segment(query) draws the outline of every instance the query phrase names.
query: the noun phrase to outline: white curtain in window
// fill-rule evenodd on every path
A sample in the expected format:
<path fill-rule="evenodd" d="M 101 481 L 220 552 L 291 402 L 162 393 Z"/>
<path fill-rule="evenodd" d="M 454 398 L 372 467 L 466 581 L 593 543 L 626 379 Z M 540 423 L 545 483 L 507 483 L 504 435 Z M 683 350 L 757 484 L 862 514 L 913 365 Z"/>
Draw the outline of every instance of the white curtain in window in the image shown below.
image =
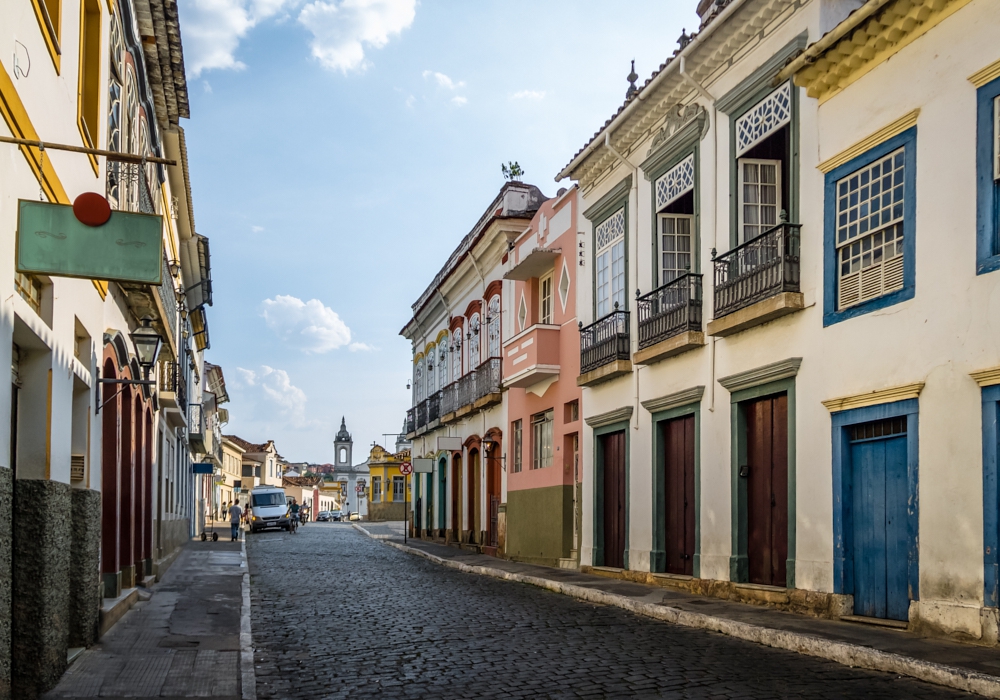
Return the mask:
<path fill-rule="evenodd" d="M 691 271 L 691 259 L 692 241 L 691 237 L 692 219 L 690 215 L 665 214 L 660 216 L 660 241 L 661 269 L 660 285 L 666 284 Z"/>
<path fill-rule="evenodd" d="M 781 208 L 781 161 L 775 160 L 742 159 L 738 160 L 740 204 L 739 208 L 740 222 L 738 234 L 740 243 L 747 241 L 777 225 L 779 212 Z"/>

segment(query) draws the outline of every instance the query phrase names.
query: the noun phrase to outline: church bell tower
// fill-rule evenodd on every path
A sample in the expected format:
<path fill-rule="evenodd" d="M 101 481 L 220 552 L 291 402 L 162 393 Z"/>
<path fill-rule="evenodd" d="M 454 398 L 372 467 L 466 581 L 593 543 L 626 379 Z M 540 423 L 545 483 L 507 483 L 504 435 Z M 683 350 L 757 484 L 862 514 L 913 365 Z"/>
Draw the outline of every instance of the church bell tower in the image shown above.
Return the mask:
<path fill-rule="evenodd" d="M 352 465 L 352 461 L 353 441 L 350 433 L 347 431 L 345 419 L 342 416 L 342 422 L 339 430 L 335 437 L 334 448 L 335 446 L 335 456 L 334 467 L 348 467 Z"/>

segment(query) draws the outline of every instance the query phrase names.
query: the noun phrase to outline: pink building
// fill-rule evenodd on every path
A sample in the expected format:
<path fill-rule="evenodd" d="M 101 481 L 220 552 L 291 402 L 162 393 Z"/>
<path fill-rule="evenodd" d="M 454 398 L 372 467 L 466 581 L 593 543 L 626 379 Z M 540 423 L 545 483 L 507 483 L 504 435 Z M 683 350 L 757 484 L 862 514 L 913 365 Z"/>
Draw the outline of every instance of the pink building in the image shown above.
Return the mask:
<path fill-rule="evenodd" d="M 503 278 L 514 282 L 505 286 L 505 307 L 511 310 L 502 349 L 503 374 L 507 405 L 507 453 L 506 556 L 513 559 L 575 568 L 578 564 L 580 476 L 579 451 L 581 389 L 576 384 L 580 366 L 579 335 L 575 303 L 577 271 L 581 269 L 576 256 L 578 199 L 575 187 L 542 204 L 527 229 L 511 242 Z"/>

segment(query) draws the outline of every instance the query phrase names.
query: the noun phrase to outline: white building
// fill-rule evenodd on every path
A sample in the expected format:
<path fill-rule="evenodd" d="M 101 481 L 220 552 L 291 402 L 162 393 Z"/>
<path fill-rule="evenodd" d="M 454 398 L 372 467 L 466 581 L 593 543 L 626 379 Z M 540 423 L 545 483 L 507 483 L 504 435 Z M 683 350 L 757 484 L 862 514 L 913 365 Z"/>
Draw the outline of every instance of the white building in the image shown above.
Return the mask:
<path fill-rule="evenodd" d="M 1000 4 L 975 0 L 736 0 L 702 3 L 703 25 L 622 107 L 559 175 L 580 182 L 585 256 L 592 282 L 578 285 L 584 418 L 590 429 L 583 443 L 585 513 L 582 561 L 597 566 L 670 574 L 671 585 L 824 614 L 900 620 L 912 627 L 995 643 L 997 632 L 997 421 L 1000 333 L 989 321 L 997 284 L 998 121 Z"/>

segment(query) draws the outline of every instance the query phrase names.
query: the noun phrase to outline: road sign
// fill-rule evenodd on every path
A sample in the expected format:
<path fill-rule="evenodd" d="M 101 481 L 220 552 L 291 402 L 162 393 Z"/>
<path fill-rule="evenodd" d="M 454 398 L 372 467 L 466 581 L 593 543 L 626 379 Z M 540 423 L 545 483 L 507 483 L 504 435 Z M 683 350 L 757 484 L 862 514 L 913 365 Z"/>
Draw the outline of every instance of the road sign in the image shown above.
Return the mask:
<path fill-rule="evenodd" d="M 399 467 L 401 474 L 406 475 L 410 475 L 413 471 L 413 465 L 409 462 L 403 462 Z"/>
<path fill-rule="evenodd" d="M 356 492 L 359 494 L 363 493 L 365 489 L 364 488 L 364 487 L 360 485 L 356 487 Z"/>

